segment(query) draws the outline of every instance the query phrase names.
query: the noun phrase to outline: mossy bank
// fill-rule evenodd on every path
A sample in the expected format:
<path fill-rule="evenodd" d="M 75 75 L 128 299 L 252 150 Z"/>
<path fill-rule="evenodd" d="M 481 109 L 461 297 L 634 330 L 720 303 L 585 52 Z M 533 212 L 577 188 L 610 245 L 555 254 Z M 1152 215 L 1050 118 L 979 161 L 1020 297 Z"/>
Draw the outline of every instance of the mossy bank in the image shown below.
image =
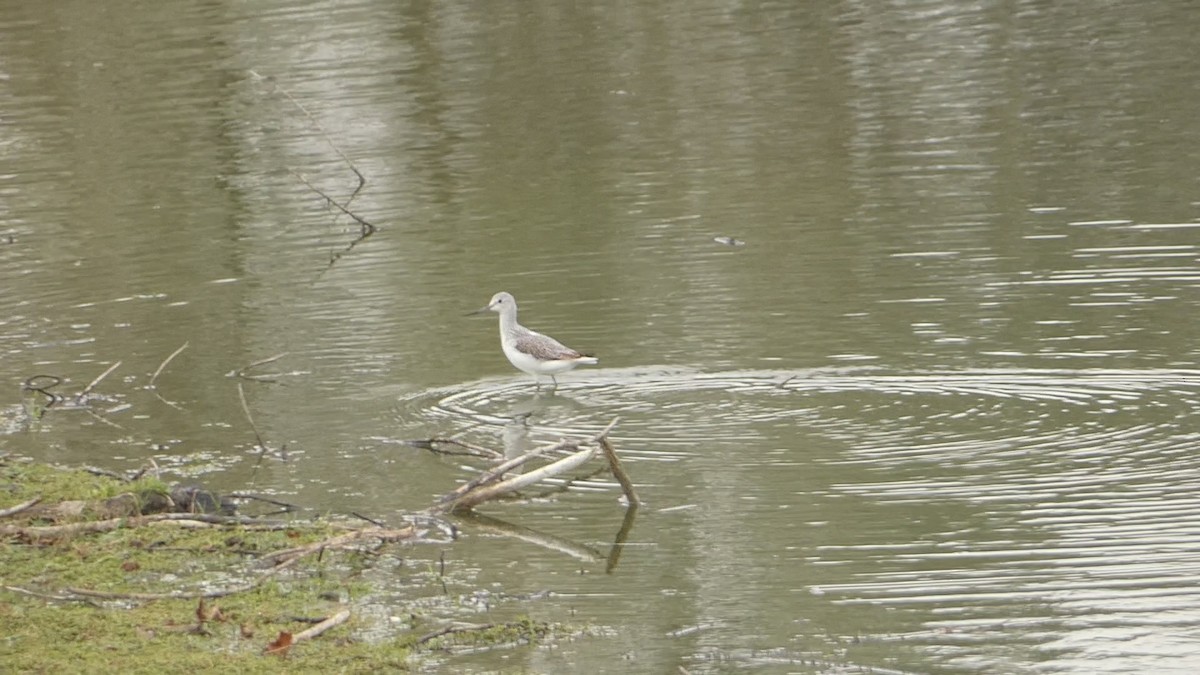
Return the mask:
<path fill-rule="evenodd" d="M 436 564 L 396 553 L 413 531 L 307 519 L 286 521 L 179 514 L 120 517 L 96 508 L 76 508 L 69 517 L 45 507 L 65 503 L 108 504 L 120 496 L 168 494 L 168 487 L 151 478 L 128 482 L 87 472 L 50 467 L 10 456 L 0 458 L 0 513 L 38 500 L 39 510 L 27 507 L 0 519 L 0 661 L 8 672 L 151 672 L 228 669 L 238 672 L 373 672 L 414 668 L 431 655 L 441 658 L 456 645 L 518 645 L 554 639 L 571 631 L 516 615 L 476 625 L 451 624 L 443 617 L 430 617 L 428 597 L 446 587 Z M 384 599 L 369 570 L 387 564 L 409 566 L 409 588 L 428 585 L 425 601 L 408 605 L 393 592 Z"/>

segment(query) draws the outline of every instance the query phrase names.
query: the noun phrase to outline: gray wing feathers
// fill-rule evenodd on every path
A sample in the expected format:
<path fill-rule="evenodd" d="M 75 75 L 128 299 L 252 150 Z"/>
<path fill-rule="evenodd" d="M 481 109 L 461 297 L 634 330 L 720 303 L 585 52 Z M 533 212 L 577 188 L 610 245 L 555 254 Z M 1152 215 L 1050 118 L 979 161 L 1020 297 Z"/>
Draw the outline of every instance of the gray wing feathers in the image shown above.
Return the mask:
<path fill-rule="evenodd" d="M 545 335 L 531 331 L 525 331 L 514 337 L 513 345 L 519 351 L 530 355 L 539 360 L 570 360 L 579 358 L 583 355 L 572 349 Z"/>

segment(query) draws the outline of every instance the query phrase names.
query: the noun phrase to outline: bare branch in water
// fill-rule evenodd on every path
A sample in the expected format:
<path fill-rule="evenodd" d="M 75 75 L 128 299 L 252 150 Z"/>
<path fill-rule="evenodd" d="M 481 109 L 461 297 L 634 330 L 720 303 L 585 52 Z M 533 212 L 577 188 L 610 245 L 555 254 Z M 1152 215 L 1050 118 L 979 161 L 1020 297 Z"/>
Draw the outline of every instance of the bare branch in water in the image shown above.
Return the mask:
<path fill-rule="evenodd" d="M 359 216 L 335 200 L 323 191 L 314 185 L 302 174 L 289 168 L 289 172 L 295 177 L 337 209 L 357 222 L 360 226 L 360 237 L 353 242 L 346 250 L 348 250 L 377 231 L 377 227 L 365 219 Z"/>

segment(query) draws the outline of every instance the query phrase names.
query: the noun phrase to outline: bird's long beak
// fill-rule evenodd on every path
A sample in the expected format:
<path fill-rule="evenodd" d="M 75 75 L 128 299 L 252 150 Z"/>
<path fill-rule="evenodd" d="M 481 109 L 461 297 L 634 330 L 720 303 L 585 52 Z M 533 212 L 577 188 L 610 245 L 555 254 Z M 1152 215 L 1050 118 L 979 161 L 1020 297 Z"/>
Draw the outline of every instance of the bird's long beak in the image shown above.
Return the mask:
<path fill-rule="evenodd" d="M 473 316 L 483 314 L 490 311 L 492 305 L 488 305 L 479 309 L 469 312 L 464 316 Z"/>

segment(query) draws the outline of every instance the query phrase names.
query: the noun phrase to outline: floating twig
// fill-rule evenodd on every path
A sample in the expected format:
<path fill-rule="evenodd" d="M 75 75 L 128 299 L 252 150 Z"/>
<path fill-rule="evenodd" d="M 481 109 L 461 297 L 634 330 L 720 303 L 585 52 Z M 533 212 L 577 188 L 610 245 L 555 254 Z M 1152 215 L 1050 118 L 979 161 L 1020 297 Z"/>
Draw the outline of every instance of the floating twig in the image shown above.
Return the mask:
<path fill-rule="evenodd" d="M 121 361 L 117 361 L 106 370 L 89 383 L 80 393 L 75 396 L 76 403 L 82 403 L 84 398 L 102 381 L 112 372 L 118 368 L 121 364 Z"/>
<path fill-rule="evenodd" d="M 503 453 L 478 445 L 452 438 L 439 438 L 435 437 L 427 439 L 403 441 L 404 444 L 414 447 L 429 450 L 434 453 L 455 456 L 473 456 L 490 459 L 498 459 L 504 457 Z M 438 447 L 440 445 L 451 445 L 463 448 L 467 452 L 458 452 L 446 450 Z"/>
<path fill-rule="evenodd" d="M 154 372 L 149 382 L 149 387 L 153 388 L 158 377 L 172 360 L 189 347 L 189 342 L 185 341 L 182 345 L 169 355 L 158 367 Z"/>
<path fill-rule="evenodd" d="M 228 377 L 235 377 L 259 382 L 274 383 L 277 381 L 267 376 L 251 375 L 248 371 L 256 367 L 277 361 L 288 355 L 289 352 L 283 352 L 273 356 L 257 361 L 229 372 L 225 375 Z"/>

